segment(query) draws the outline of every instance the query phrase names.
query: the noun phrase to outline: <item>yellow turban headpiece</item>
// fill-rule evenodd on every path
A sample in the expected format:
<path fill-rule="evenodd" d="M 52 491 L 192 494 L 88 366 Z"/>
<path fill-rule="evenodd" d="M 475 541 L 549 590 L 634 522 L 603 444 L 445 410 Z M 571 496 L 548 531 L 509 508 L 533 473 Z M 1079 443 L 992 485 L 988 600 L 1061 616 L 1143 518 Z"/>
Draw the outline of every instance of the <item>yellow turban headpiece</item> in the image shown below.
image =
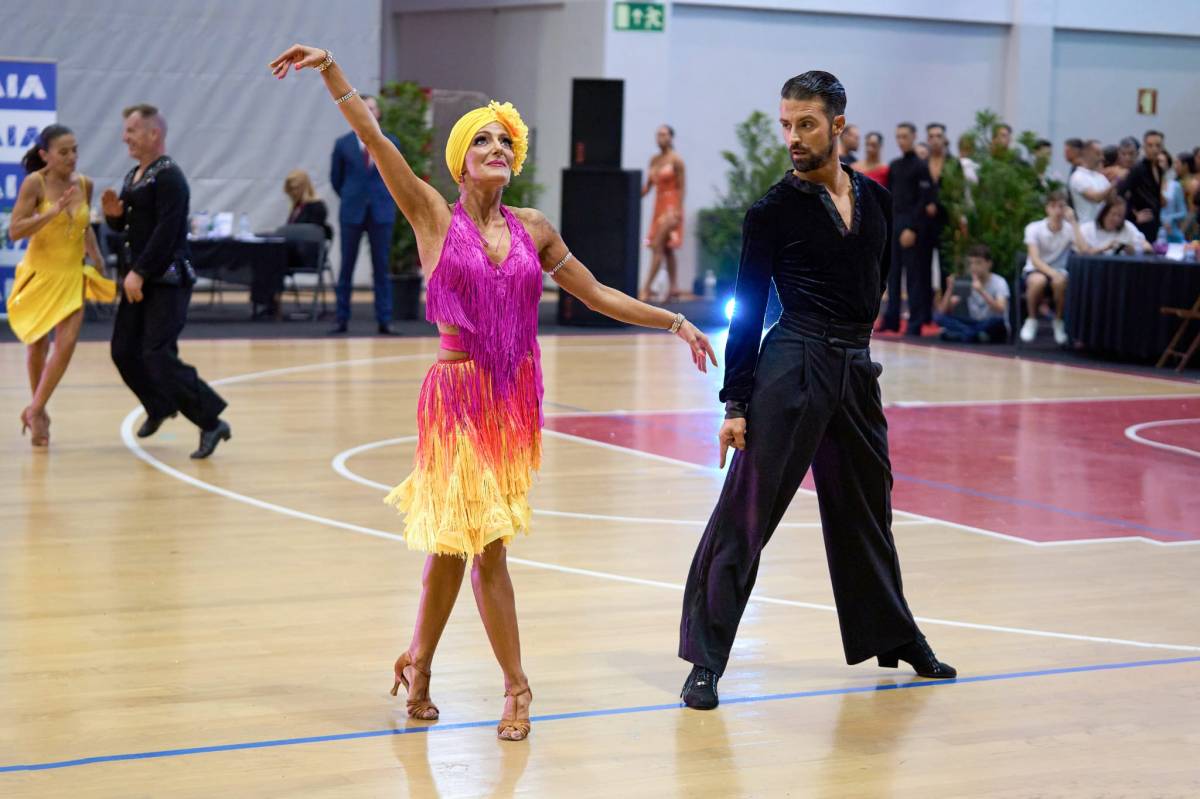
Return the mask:
<path fill-rule="evenodd" d="M 493 100 L 487 106 L 477 108 L 463 115 L 455 124 L 449 136 L 446 146 L 446 164 L 455 181 L 461 183 L 466 154 L 476 133 L 491 122 L 499 122 L 512 137 L 514 157 L 512 172 L 514 176 L 520 174 L 528 151 L 528 129 L 517 110 L 510 102 L 500 103 Z"/>

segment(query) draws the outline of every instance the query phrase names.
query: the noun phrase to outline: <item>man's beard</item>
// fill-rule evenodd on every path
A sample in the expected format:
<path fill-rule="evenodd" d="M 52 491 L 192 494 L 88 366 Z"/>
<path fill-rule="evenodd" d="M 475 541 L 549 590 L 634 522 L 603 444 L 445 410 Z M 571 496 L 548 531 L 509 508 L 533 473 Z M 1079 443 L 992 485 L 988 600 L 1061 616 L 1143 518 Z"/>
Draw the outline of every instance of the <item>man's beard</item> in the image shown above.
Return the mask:
<path fill-rule="evenodd" d="M 822 167 L 832 158 L 835 148 L 832 137 L 828 147 L 823 154 L 810 154 L 801 157 L 793 152 L 791 156 L 795 170 L 800 173 L 805 173 L 813 171 Z"/>

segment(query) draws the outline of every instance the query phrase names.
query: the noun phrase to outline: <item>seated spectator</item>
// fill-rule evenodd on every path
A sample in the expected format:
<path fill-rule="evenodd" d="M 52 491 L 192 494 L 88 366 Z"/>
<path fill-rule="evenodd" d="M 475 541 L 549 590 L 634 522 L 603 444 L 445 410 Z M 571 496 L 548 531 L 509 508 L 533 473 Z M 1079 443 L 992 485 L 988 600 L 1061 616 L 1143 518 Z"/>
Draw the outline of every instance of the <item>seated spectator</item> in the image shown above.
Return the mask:
<path fill-rule="evenodd" d="M 1160 221 L 1169 243 L 1180 243 L 1185 241 L 1184 231 L 1188 225 L 1190 213 L 1181 180 L 1176 177 L 1176 163 L 1168 153 L 1164 151 L 1158 154 L 1159 171 L 1163 175 L 1162 206 L 1160 213 Z M 1186 168 L 1179 162 L 1181 171 Z"/>
<path fill-rule="evenodd" d="M 1007 281 L 992 272 L 993 263 L 989 248 L 984 244 L 971 246 L 967 254 L 968 274 L 964 276 L 951 275 L 946 282 L 946 288 L 937 304 L 935 321 L 942 329 L 941 338 L 948 341 L 969 342 L 1004 342 L 1007 337 L 1007 304 L 1010 294 Z"/>
<path fill-rule="evenodd" d="M 326 240 L 331 240 L 333 236 L 332 228 L 327 223 L 328 210 L 326 205 L 318 196 L 309 175 L 305 171 L 297 169 L 289 173 L 285 180 L 283 189 L 292 202 L 292 207 L 287 220 L 288 224 L 315 224 L 324 228 Z"/>
<path fill-rule="evenodd" d="M 1086 142 L 1081 150 L 1079 161 L 1069 180 L 1070 193 L 1077 218 L 1080 224 L 1095 220 L 1101 207 L 1111 193 L 1112 185 L 1108 177 L 1099 170 L 1103 156 L 1100 143 L 1094 139 Z M 1113 154 L 1115 160 L 1115 148 Z"/>
<path fill-rule="evenodd" d="M 1038 327 L 1038 314 L 1041 303 L 1049 289 L 1053 297 L 1056 315 L 1053 321 L 1053 332 L 1056 343 L 1062 346 L 1069 342 L 1063 319 L 1067 282 L 1067 260 L 1072 251 L 1084 251 L 1086 246 L 1075 221 L 1074 212 L 1067 206 L 1065 193 L 1054 191 L 1049 194 L 1045 207 L 1046 217 L 1028 224 L 1025 228 L 1024 239 L 1028 255 L 1023 270 L 1025 277 L 1027 309 L 1028 315 L 1019 332 L 1022 341 L 1028 343 L 1036 338 Z"/>
<path fill-rule="evenodd" d="M 1087 254 L 1135 254 L 1152 252 L 1152 246 L 1134 225 L 1126 219 L 1127 202 L 1119 196 L 1112 196 L 1102 207 L 1098 216 L 1098 221 L 1083 223 L 1079 228 Z"/>
<path fill-rule="evenodd" d="M 882 149 L 884 142 L 882 133 L 872 131 L 867 134 L 865 141 L 865 158 L 854 162 L 852 168 L 884 186 L 888 185 L 889 164 L 881 159 Z"/>

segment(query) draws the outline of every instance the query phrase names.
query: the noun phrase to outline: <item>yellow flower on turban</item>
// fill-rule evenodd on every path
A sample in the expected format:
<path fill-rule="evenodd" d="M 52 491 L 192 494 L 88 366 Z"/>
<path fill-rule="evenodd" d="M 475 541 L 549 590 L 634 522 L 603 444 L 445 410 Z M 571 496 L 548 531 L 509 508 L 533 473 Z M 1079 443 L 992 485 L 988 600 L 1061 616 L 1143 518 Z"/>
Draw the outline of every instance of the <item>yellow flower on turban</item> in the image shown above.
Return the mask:
<path fill-rule="evenodd" d="M 512 137 L 514 158 L 511 172 L 514 176 L 520 174 L 528 151 L 528 130 L 519 113 L 510 102 L 500 103 L 493 100 L 487 106 L 477 108 L 464 114 L 455 124 L 449 136 L 446 146 L 446 164 L 455 182 L 461 182 L 465 164 L 465 157 L 477 132 L 492 122 L 499 122 Z"/>

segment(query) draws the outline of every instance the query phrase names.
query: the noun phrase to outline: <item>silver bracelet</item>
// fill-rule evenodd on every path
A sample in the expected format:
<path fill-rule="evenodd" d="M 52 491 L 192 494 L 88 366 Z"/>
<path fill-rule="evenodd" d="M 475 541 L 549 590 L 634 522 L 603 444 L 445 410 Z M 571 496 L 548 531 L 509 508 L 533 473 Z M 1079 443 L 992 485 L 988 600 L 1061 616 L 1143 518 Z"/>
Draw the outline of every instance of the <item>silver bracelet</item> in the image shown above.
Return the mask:
<path fill-rule="evenodd" d="M 352 88 L 350 91 L 341 97 L 336 99 L 335 102 L 336 105 L 340 105 L 350 99 L 354 96 L 358 94 L 357 89 Z"/>
<path fill-rule="evenodd" d="M 565 256 L 548 272 L 549 276 L 553 277 L 567 262 L 572 256 L 569 250 Z"/>
<path fill-rule="evenodd" d="M 686 320 L 682 313 L 676 313 L 669 331 L 672 334 L 676 334 Z"/>
<path fill-rule="evenodd" d="M 325 49 L 325 60 L 316 68 L 318 72 L 325 72 L 333 63 L 333 57 L 331 51 Z"/>

